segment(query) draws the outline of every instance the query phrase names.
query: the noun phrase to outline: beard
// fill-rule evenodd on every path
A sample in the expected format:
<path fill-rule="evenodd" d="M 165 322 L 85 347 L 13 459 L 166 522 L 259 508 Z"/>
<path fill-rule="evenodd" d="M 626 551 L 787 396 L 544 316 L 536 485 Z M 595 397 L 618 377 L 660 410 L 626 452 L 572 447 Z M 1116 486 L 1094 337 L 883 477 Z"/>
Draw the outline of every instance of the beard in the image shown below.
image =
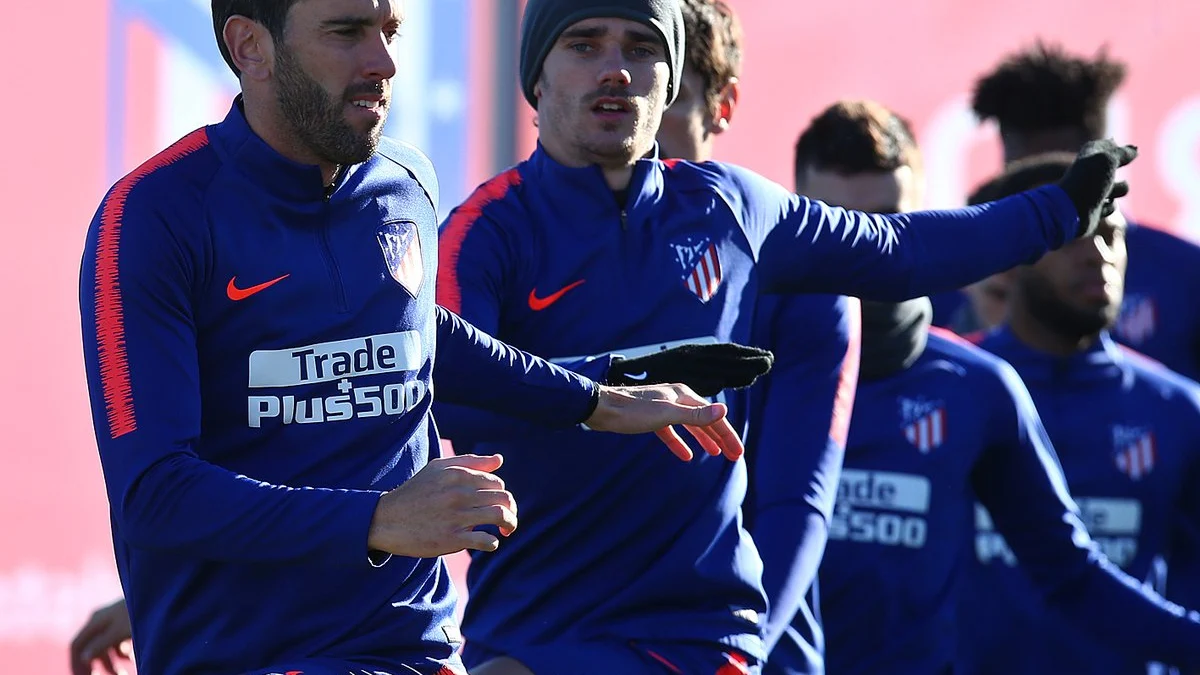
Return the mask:
<path fill-rule="evenodd" d="M 277 52 L 277 101 L 283 116 L 298 140 L 322 160 L 338 165 L 350 165 L 365 162 L 375 151 L 379 144 L 387 114 L 387 101 L 382 102 L 381 120 L 365 131 L 357 131 L 344 117 L 344 109 L 352 96 L 362 93 L 379 93 L 383 85 L 367 83 L 353 85 L 346 90 L 341 98 L 331 98 L 320 84 L 308 75 L 289 49 L 281 45 Z"/>
<path fill-rule="evenodd" d="M 1062 336 L 1075 340 L 1090 336 L 1110 327 L 1116 322 L 1120 305 L 1119 300 L 1094 309 L 1083 309 L 1074 307 L 1062 300 L 1048 282 L 1035 276 L 1028 275 L 1021 281 L 1019 291 L 1023 294 L 1027 309 L 1036 320 Z"/>

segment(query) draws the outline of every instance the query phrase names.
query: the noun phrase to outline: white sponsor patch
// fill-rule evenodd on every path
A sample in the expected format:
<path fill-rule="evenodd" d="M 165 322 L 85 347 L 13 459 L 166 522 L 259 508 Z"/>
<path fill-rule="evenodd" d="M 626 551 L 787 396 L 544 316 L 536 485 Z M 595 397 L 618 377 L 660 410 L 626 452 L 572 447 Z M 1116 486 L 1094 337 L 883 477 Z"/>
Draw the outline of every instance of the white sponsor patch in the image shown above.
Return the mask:
<path fill-rule="evenodd" d="M 928 477 L 890 472 L 846 469 L 842 472 L 837 500 L 839 506 L 889 510 L 925 514 L 929 509 L 931 489 Z"/>
<path fill-rule="evenodd" d="M 1080 510 L 1082 520 L 1091 535 L 1096 536 L 1132 535 L 1137 536 L 1140 532 L 1141 514 L 1142 508 L 1139 501 L 1132 499 L 1100 498 L 1089 498 L 1083 497 L 1076 500 Z M 988 512 L 982 505 L 977 503 L 975 507 L 975 523 L 978 531 L 995 531 L 995 525 Z"/>
<path fill-rule="evenodd" d="M 418 331 L 405 331 L 323 343 L 287 349 L 254 351 L 249 358 L 249 384 L 250 388 L 287 387 L 383 373 L 397 373 L 419 370 L 424 361 L 420 335 Z"/>
<path fill-rule="evenodd" d="M 1120 567 L 1125 568 L 1137 555 L 1142 513 L 1142 505 L 1136 499 L 1083 497 L 1075 500 L 1079 507 L 1081 519 L 1094 542 L 1106 556 Z M 995 524 L 985 508 L 979 503 L 975 504 L 976 552 L 980 562 L 988 563 L 998 559 L 1011 566 L 1018 562 L 1002 535 L 995 531 Z"/>

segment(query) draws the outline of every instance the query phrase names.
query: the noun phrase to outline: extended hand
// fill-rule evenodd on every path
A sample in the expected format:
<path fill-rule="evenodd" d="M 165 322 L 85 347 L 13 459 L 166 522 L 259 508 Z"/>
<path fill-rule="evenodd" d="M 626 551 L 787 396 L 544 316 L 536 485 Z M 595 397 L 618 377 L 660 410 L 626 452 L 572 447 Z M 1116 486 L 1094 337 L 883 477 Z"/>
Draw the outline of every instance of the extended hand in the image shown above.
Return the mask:
<path fill-rule="evenodd" d="M 93 662 L 98 662 L 109 675 L 120 675 L 125 672 L 119 665 L 121 661 L 132 661 L 131 624 L 124 598 L 111 604 L 96 610 L 74 638 L 69 647 L 71 669 L 72 675 L 90 675 L 93 671 Z"/>
<path fill-rule="evenodd" d="M 606 380 L 610 384 L 627 386 L 668 383 L 683 383 L 702 396 L 713 396 L 725 389 L 734 389 L 750 386 L 756 379 L 769 371 L 773 363 L 773 354 L 769 351 L 733 343 L 689 344 L 671 348 L 643 356 L 616 360 L 609 367 Z"/>
<path fill-rule="evenodd" d="M 1079 237 L 1089 236 L 1097 229 L 1099 221 L 1111 214 L 1115 208 L 1113 201 L 1128 194 L 1129 188 L 1127 182 L 1115 180 L 1117 169 L 1127 165 L 1137 157 L 1137 148 L 1131 145 L 1119 146 L 1108 139 L 1087 142 L 1080 150 L 1075 160 L 1058 184 L 1071 199 L 1077 209 L 1080 220 Z"/>
<path fill-rule="evenodd" d="M 501 456 L 463 455 L 432 460 L 409 480 L 382 496 L 377 505 L 368 535 L 369 549 L 410 557 L 435 557 L 469 549 L 493 552 L 500 546 L 498 538 L 487 532 L 474 530 L 480 525 L 496 525 L 503 536 L 511 534 L 517 526 L 517 508 L 512 494 L 506 491 L 503 480 L 492 474 L 504 462 Z"/>
<path fill-rule="evenodd" d="M 683 384 L 662 384 L 636 387 L 602 387 L 600 401 L 594 413 L 585 423 L 590 429 L 627 434 L 654 432 L 676 456 L 685 461 L 693 459 L 694 454 L 672 426 L 682 424 L 710 456 L 723 455 L 731 460 L 737 460 L 744 452 L 743 444 L 726 418 L 727 408 L 722 404 L 709 402 Z"/>

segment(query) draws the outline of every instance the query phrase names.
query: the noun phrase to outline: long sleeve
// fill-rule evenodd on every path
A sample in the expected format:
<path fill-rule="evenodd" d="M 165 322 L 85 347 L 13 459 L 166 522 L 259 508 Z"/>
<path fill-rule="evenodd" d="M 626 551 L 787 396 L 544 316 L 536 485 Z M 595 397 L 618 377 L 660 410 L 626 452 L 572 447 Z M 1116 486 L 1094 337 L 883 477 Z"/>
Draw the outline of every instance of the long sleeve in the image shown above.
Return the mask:
<path fill-rule="evenodd" d="M 1101 554 L 1089 536 L 1067 489 L 1065 479 L 1028 393 L 1014 370 L 1002 363 L 1003 392 L 987 400 L 998 418 L 994 435 L 972 474 L 972 483 L 982 504 L 990 511 L 998 531 L 1004 536 L 1023 570 L 1052 607 L 1100 639 L 1127 652 L 1131 657 L 1193 668 L 1200 667 L 1200 616 L 1168 601 L 1131 578 Z"/>
<path fill-rule="evenodd" d="M 751 469 L 751 490 L 746 513 L 747 522 L 764 563 L 763 584 L 770 603 L 763 636 L 769 653 L 802 611 L 824 552 L 843 459 L 858 370 L 860 333 L 858 300 L 839 296 L 762 296 L 756 317 L 757 328 L 777 357 L 772 372 L 753 395 L 759 415 L 753 417 L 746 457 Z"/>
<path fill-rule="evenodd" d="M 133 191 L 128 178 L 116 186 L 99 209 L 89 229 L 80 276 L 80 304 L 84 353 L 95 431 L 117 536 L 132 547 L 173 551 L 200 558 L 243 562 L 300 560 L 331 564 L 367 564 L 367 532 L 380 492 L 325 489 L 274 485 L 239 475 L 201 459 L 195 450 L 201 431 L 201 390 L 193 296 L 197 292 L 202 243 L 178 222 L 202 216 L 180 213 L 184 208 L 147 204 L 153 186 Z"/>
<path fill-rule="evenodd" d="M 456 452 L 475 443 L 497 441 L 516 441 L 560 428 L 561 424 L 546 425 L 531 421 L 526 416 L 516 417 L 499 413 L 494 410 L 458 404 L 436 399 L 433 408 L 440 435 L 455 444 Z M 597 382 L 604 382 L 610 359 L 583 359 L 554 363 L 560 367 Z M 435 368 L 433 375 L 436 384 L 445 373 L 443 369 Z"/>
<path fill-rule="evenodd" d="M 764 293 L 839 293 L 872 300 L 898 301 L 957 289 L 991 275 L 1034 260 L 1073 239 L 1078 228 L 1078 213 L 1066 194 L 1056 186 L 1047 186 L 991 203 L 962 209 L 883 215 L 849 211 L 788 193 L 784 188 L 750 172 L 733 170 L 735 209 L 740 209 L 747 232 L 759 241 L 758 266 Z"/>
<path fill-rule="evenodd" d="M 1171 600 L 1191 608 L 1200 607 L 1200 491 L 1194 488 L 1200 484 L 1200 443 L 1191 448 L 1187 470 L 1182 484 L 1184 488 L 1178 499 L 1172 523 L 1168 567 L 1165 594 Z M 1195 423 L 1200 417 L 1196 413 L 1200 406 L 1200 399 L 1193 384 L 1189 381 L 1188 386 L 1190 393 L 1188 406 L 1179 416 L 1179 423 L 1183 425 L 1185 419 L 1191 422 L 1188 427 L 1193 430 L 1193 439 L 1200 439 L 1200 430 Z"/>
<path fill-rule="evenodd" d="M 436 395 L 449 403 L 481 409 L 551 427 L 565 427 L 584 422 L 594 410 L 598 385 L 590 379 L 505 344 L 483 332 L 443 307 L 437 307 L 438 329 L 438 358 L 435 368 Z"/>

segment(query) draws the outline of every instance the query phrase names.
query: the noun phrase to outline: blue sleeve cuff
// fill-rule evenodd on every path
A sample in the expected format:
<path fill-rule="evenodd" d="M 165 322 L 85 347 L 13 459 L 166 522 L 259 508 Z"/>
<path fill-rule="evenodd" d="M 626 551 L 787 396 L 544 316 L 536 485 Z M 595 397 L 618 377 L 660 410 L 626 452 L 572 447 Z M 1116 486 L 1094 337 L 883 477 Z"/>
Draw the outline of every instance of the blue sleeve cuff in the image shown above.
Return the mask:
<path fill-rule="evenodd" d="M 1078 212 L 1073 202 L 1061 187 L 1056 184 L 1052 184 L 1039 187 L 1031 191 L 1031 196 L 1035 196 L 1035 201 L 1046 208 L 1051 222 L 1057 229 L 1057 237 L 1047 237 L 1053 244 L 1050 249 L 1057 249 L 1072 241 L 1078 237 L 1080 224 Z"/>

